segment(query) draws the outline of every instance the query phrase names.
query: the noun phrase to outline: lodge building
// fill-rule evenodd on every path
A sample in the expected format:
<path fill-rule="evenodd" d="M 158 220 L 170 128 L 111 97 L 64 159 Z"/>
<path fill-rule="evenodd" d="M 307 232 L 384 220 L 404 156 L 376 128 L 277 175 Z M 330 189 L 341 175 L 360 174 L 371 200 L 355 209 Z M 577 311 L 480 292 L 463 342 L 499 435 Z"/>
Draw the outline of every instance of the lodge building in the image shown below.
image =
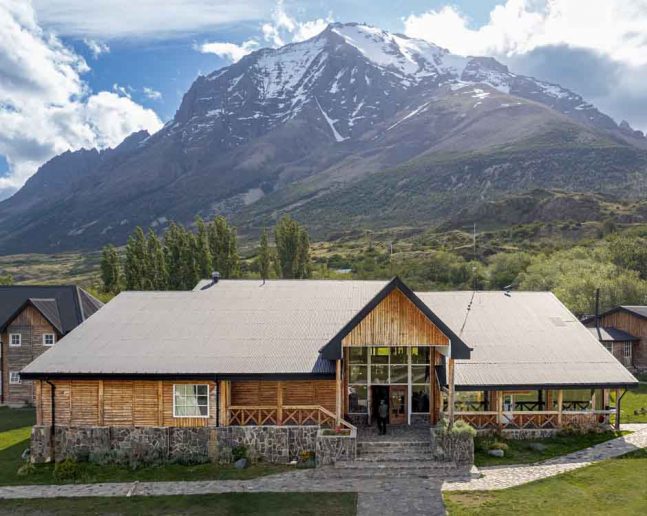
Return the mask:
<path fill-rule="evenodd" d="M 20 374 L 36 383 L 37 425 L 81 427 L 197 427 L 319 425 L 355 427 L 374 423 L 378 401 L 387 400 L 390 425 L 432 425 L 442 417 L 466 420 L 477 428 L 520 429 L 556 428 L 575 421 L 606 422 L 611 412 L 610 393 L 638 385 L 636 380 L 551 292 L 414 292 L 398 278 L 389 281 L 243 280 L 202 281 L 192 292 L 123 292 L 27 367 Z"/>

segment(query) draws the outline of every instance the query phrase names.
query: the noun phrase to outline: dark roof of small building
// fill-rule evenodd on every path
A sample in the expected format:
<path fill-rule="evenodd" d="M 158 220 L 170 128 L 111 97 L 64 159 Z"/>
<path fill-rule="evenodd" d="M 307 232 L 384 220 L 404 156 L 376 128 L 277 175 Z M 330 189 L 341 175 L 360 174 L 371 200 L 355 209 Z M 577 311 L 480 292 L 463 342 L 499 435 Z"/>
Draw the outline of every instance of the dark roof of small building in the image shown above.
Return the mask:
<path fill-rule="evenodd" d="M 29 304 L 33 306 L 63 335 L 68 333 L 100 308 L 103 304 L 84 290 L 74 285 L 53 286 L 31 285 L 12 285 L 8 286 L 0 286 L 0 332 Z"/>
<path fill-rule="evenodd" d="M 601 317 L 615 313 L 619 311 L 625 311 L 630 313 L 638 317 L 642 318 L 647 319 L 647 306 L 643 305 L 619 305 L 604 312 L 600 314 L 600 318 Z M 588 325 L 594 323 L 596 319 L 596 315 L 590 315 L 581 320 L 583 324 Z"/>
<path fill-rule="evenodd" d="M 639 337 L 634 336 L 622 330 L 618 329 L 614 327 L 602 327 L 598 328 L 594 327 L 589 327 L 589 331 L 599 340 L 603 342 L 623 342 L 640 340 Z"/>

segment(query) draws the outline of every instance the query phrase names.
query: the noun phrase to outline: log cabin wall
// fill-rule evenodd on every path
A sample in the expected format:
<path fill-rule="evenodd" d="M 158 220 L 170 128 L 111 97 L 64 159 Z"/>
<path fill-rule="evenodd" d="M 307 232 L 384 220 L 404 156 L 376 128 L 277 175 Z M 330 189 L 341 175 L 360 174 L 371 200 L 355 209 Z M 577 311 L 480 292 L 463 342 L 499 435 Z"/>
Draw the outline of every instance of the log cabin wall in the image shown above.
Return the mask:
<path fill-rule="evenodd" d="M 614 327 L 641 339 L 635 343 L 632 350 L 633 360 L 633 367 L 640 369 L 647 369 L 647 320 L 625 311 L 621 310 L 614 313 L 608 314 L 601 317 L 600 325 L 603 327 Z"/>
<path fill-rule="evenodd" d="M 51 347 L 43 345 L 43 334 L 55 334 L 57 341 L 60 337 L 57 331 L 38 310 L 31 306 L 26 306 L 24 310 L 16 316 L 0 336 L 2 349 L 0 353 L 2 360 L 1 382 L 2 402 L 13 405 L 34 403 L 34 389 L 31 381 L 22 379 L 20 384 L 10 384 L 10 372 L 19 372 L 36 358 Z M 10 334 L 21 334 L 21 346 L 9 346 Z"/>
<path fill-rule="evenodd" d="M 56 386 L 56 424 L 63 426 L 111 426 L 120 427 L 143 426 L 187 427 L 215 426 L 217 409 L 216 400 L 216 383 L 212 381 L 198 380 L 158 380 L 55 380 L 51 382 Z M 208 384 L 210 393 L 209 398 L 209 418 L 173 417 L 173 384 Z M 37 425 L 51 425 L 51 387 L 46 381 L 35 381 L 36 393 Z"/>
<path fill-rule="evenodd" d="M 335 411 L 335 399 L 336 391 L 335 380 L 296 380 L 274 381 L 254 380 L 250 381 L 231 381 L 230 403 L 234 406 L 278 406 L 280 397 L 282 401 L 282 406 L 311 405 L 319 405 L 333 412 Z"/>
<path fill-rule="evenodd" d="M 407 346 L 430 345 L 449 345 L 449 340 L 401 291 L 396 289 L 378 304 L 342 341 L 342 346 Z"/>

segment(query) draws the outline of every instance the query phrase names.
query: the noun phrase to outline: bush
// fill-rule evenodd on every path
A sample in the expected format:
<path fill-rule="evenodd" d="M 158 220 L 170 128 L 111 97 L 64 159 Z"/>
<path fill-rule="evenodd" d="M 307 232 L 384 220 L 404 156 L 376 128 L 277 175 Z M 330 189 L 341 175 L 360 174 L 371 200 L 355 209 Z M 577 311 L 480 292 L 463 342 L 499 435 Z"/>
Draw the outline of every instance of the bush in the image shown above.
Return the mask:
<path fill-rule="evenodd" d="M 498 441 L 494 441 L 489 444 L 488 449 L 489 450 L 495 450 L 497 449 L 507 451 L 509 448 L 508 444 Z"/>
<path fill-rule="evenodd" d="M 71 458 L 67 458 L 61 462 L 55 464 L 53 474 L 53 478 L 57 481 L 70 481 L 77 480 L 81 475 L 81 469 L 78 463 Z"/>
<path fill-rule="evenodd" d="M 17 475 L 21 477 L 24 477 L 29 476 L 35 472 L 36 471 L 36 467 L 32 464 L 28 462 L 20 466 L 17 471 Z"/>
<path fill-rule="evenodd" d="M 439 422 L 439 426 L 442 432 L 446 433 L 457 434 L 466 434 L 474 437 L 477 435 L 477 431 L 473 427 L 463 420 L 459 420 L 455 421 L 450 431 L 449 426 L 447 420 L 443 419 Z"/>
<path fill-rule="evenodd" d="M 217 461 L 219 465 L 231 464 L 233 461 L 233 457 L 232 448 L 225 446 L 219 446 L 217 454 Z"/>
<path fill-rule="evenodd" d="M 232 457 L 234 462 L 235 462 L 243 458 L 247 458 L 247 447 L 243 445 L 238 445 L 240 446 L 233 447 L 232 450 Z"/>

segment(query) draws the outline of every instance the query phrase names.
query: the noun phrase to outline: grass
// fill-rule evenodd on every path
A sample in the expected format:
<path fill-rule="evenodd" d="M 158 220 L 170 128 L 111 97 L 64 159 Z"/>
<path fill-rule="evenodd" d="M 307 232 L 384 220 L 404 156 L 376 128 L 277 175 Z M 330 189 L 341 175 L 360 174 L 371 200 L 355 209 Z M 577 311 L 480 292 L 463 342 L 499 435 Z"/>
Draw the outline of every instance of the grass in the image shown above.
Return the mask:
<path fill-rule="evenodd" d="M 641 375 L 639 379 L 643 382 L 636 389 L 628 390 L 622 398 L 621 401 L 621 423 L 647 423 L 647 385 L 645 376 Z M 611 397 L 613 402 L 615 403 L 615 393 L 612 393 Z M 642 408 L 646 413 L 640 413 Z"/>
<path fill-rule="evenodd" d="M 34 472 L 27 476 L 19 476 L 16 471 L 24 463 L 21 458 L 22 452 L 28 447 L 31 430 L 35 417 L 33 409 L 10 409 L 3 406 L 0 410 L 0 485 L 79 483 L 147 481 L 204 480 L 248 479 L 286 471 L 289 467 L 280 465 L 260 463 L 239 471 L 231 465 L 220 465 L 211 463 L 189 466 L 174 464 L 152 467 L 143 467 L 134 470 L 124 466 L 112 465 L 101 466 L 96 464 L 78 463 L 76 478 L 68 481 L 57 481 L 53 476 L 53 465 L 49 464 L 37 465 Z"/>
<path fill-rule="evenodd" d="M 571 472 L 520 486 L 498 491 L 452 492 L 444 493 L 445 504 L 450 516 L 464 516 L 468 515 L 491 516 L 506 514 L 541 515 L 565 515 L 572 516 L 585 515 L 626 516 L 647 514 L 647 450 L 642 449 L 622 457 L 608 460 Z"/>
<path fill-rule="evenodd" d="M 505 456 L 501 458 L 489 456 L 487 452 L 487 445 L 492 442 L 494 438 L 476 437 L 475 442 L 475 465 L 480 466 L 493 466 L 498 465 L 531 463 L 570 453 L 623 435 L 629 432 L 619 432 L 609 431 L 609 432 L 562 436 L 558 435 L 554 437 L 531 440 L 514 440 L 496 439 L 500 442 L 507 444 L 508 448 L 505 452 Z M 542 452 L 530 448 L 531 443 L 540 443 L 546 447 Z"/>
<path fill-rule="evenodd" d="M 352 493 L 227 493 L 229 494 L 182 496 L 167 496 L 119 498 L 90 497 L 69 499 L 0 500 L 0 514 L 29 515 L 36 513 L 42 516 L 56 515 L 81 514 L 139 515 L 145 514 L 172 515 L 182 514 L 220 516 L 229 515 L 273 515 L 290 516 L 307 515 L 350 516 L 356 513 L 356 494 Z"/>

